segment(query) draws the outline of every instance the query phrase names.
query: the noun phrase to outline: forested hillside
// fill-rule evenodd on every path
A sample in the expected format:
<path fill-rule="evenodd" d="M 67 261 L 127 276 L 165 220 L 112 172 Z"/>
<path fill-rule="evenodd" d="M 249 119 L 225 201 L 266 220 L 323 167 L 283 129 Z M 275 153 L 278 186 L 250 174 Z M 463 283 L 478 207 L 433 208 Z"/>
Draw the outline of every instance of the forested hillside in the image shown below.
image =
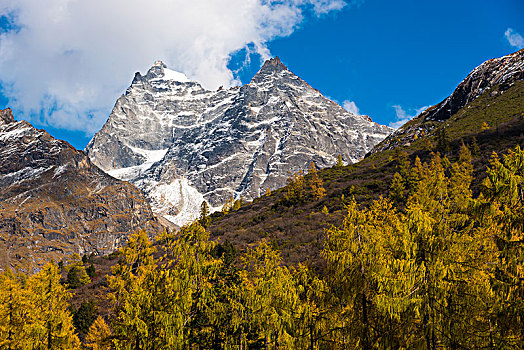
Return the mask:
<path fill-rule="evenodd" d="M 524 345 L 522 317 L 524 292 L 522 264 L 524 225 L 524 152 L 518 145 L 502 157 L 493 154 L 477 197 L 472 194 L 473 169 L 470 149 L 462 144 L 457 161 L 452 162 L 444 156 L 433 154 L 427 163 L 416 158 L 412 165 L 395 173 L 390 196 L 371 201 L 365 208 L 350 197 L 344 205 L 346 214 L 342 224 L 328 229 L 319 255 L 325 265 L 324 273 L 317 273 L 306 265 L 285 266 L 279 253 L 265 239 L 238 255 L 230 245 L 213 241 L 203 226 L 206 217 L 176 233 L 161 235 L 153 245 L 144 230 L 131 236 L 127 245 L 120 250 L 120 258 L 107 279 L 112 312 L 96 319 L 88 329 L 84 344 L 94 349 L 178 349 L 196 347 L 214 349 L 251 348 L 299 348 L 322 349 L 366 348 L 514 348 Z M 0 339 L 8 348 L 28 348 L 28 344 L 50 349 L 72 349 L 80 344 L 73 328 L 75 317 L 66 309 L 71 295 L 60 281 L 59 267 L 52 263 L 32 277 L 5 271 L 1 277 Z M 80 261 L 66 266 L 68 286 L 73 289 L 71 270 L 85 271 Z"/>
<path fill-rule="evenodd" d="M 260 239 L 265 238 L 281 251 L 284 260 L 290 263 L 302 262 L 316 259 L 322 246 L 322 237 L 324 230 L 334 224 L 340 225 L 345 215 L 344 203 L 353 197 L 362 205 L 369 205 L 372 200 L 388 196 L 395 172 L 405 173 L 418 156 L 423 161 L 429 161 L 435 152 L 452 160 L 458 159 L 460 146 L 465 143 L 471 150 L 474 177 L 472 185 L 473 194 L 478 195 L 492 152 L 503 153 L 519 144 L 524 145 L 524 81 L 520 81 L 502 93 L 498 93 L 500 86 L 489 90 L 444 122 L 424 121 L 418 117 L 404 125 L 403 130 L 419 130 L 419 133 L 409 133 L 398 136 L 398 147 L 374 153 L 356 164 L 345 166 L 340 165 L 317 172 L 327 193 L 322 198 L 316 199 L 309 196 L 293 200 L 285 200 L 289 186 L 261 197 L 248 204 L 244 205 L 238 210 L 225 216 L 220 213 L 214 214 L 210 230 L 212 235 L 231 242 L 237 246 L 245 247 L 255 243 Z"/>

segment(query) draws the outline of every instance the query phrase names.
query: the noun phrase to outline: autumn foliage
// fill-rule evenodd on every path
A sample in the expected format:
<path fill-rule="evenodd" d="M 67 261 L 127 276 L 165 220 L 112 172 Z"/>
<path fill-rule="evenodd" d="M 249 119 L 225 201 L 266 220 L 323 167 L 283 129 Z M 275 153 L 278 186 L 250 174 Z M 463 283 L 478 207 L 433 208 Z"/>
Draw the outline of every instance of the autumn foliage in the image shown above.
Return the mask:
<path fill-rule="evenodd" d="M 363 208 L 353 198 L 344 202 L 347 214 L 342 224 L 326 230 L 322 253 L 324 270 L 312 270 L 307 265 L 286 266 L 271 242 L 263 240 L 239 254 L 225 242 L 216 242 L 198 221 L 176 232 L 163 234 L 153 242 L 143 230 L 130 236 L 128 244 L 120 250 L 121 259 L 108 277 L 113 313 L 97 319 L 89 330 L 84 345 L 92 349 L 356 349 L 519 348 L 523 347 L 524 281 L 524 153 L 518 146 L 502 157 L 493 154 L 480 193 L 473 195 L 470 185 L 474 177 L 470 151 L 463 144 L 458 160 L 453 162 L 436 153 L 427 164 L 417 159 L 412 165 L 403 154 L 396 154 L 399 166 L 388 195 Z M 31 277 L 7 271 L 0 275 L 0 348 L 72 349 L 80 347 L 67 306 L 70 295 L 61 282 L 56 265 L 50 264 Z M 316 198 L 313 189 L 322 187 L 313 167 L 306 178 L 301 173 L 292 178 L 286 195 L 291 199 Z"/>

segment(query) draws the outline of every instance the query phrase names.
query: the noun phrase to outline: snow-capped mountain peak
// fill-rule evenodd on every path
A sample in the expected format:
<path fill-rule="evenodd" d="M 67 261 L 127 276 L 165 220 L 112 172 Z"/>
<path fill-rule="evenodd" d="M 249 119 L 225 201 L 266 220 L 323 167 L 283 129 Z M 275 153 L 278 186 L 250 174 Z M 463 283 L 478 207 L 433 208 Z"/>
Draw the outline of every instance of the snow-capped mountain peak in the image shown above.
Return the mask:
<path fill-rule="evenodd" d="M 189 83 L 191 82 L 196 83 L 188 78 L 185 74 L 168 68 L 163 62 L 159 60 L 154 63 L 145 76 L 142 76 L 139 72 L 135 73 L 135 77 L 132 84 L 136 84 L 145 82 L 152 83 L 163 84 L 172 82 L 176 84 L 181 83 Z"/>
<path fill-rule="evenodd" d="M 190 80 L 185 74 L 170 69 L 161 61 L 156 61 L 147 74 L 146 78 L 152 81 L 157 80 L 171 81 L 180 82 L 190 82 Z"/>
<path fill-rule="evenodd" d="M 168 68 L 161 62 L 156 63 L 145 76 L 137 75 L 125 94 L 119 98 L 106 124 L 88 145 L 87 150 L 93 162 L 114 176 L 131 181 L 147 193 L 153 209 L 177 224 L 182 224 L 197 216 L 202 198 L 218 209 L 228 198 L 242 196 L 247 199 L 255 198 L 269 189 L 282 187 L 290 173 L 306 169 L 312 160 L 320 167 L 333 166 L 339 153 L 347 163 L 357 161 L 392 130 L 350 113 L 324 96 L 290 71 L 277 57 L 265 62 L 249 84 L 225 90 L 208 91 L 196 82 L 188 81 L 164 80 Z"/>

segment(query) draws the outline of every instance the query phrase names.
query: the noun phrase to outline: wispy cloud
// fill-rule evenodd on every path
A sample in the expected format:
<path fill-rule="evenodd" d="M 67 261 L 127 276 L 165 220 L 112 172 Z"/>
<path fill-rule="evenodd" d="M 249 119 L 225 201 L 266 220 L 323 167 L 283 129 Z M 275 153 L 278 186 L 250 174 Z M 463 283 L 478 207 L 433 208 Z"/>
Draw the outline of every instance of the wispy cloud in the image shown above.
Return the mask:
<path fill-rule="evenodd" d="M 317 15 L 318 16 L 328 13 L 332 11 L 340 10 L 344 7 L 346 6 L 346 1 L 340 0 L 311 0 L 311 2 L 313 6 L 314 11 Z"/>
<path fill-rule="evenodd" d="M 343 103 L 343 108 L 345 109 L 349 112 L 356 115 L 360 115 L 360 113 L 359 109 L 356 105 L 354 101 L 345 100 Z"/>
<path fill-rule="evenodd" d="M 425 106 L 418 108 L 405 110 L 399 105 L 393 105 L 395 106 L 391 106 L 395 109 L 396 116 L 396 120 L 395 121 L 390 123 L 389 126 L 395 129 L 397 129 L 406 123 L 410 120 L 417 116 L 425 110 L 431 106 Z"/>
<path fill-rule="evenodd" d="M 505 37 L 510 45 L 518 49 L 520 49 L 524 48 L 524 37 L 510 28 L 508 28 L 505 32 Z"/>
<path fill-rule="evenodd" d="M 135 71 L 145 72 L 155 60 L 161 59 L 171 68 L 182 72 L 209 88 L 235 85 L 239 83 L 227 66 L 231 55 L 246 48 L 248 53 L 267 59 L 271 54 L 266 44 L 275 38 L 289 36 L 308 17 L 318 17 L 360 1 L 342 0 L 162 0 L 153 2 L 146 0 L 91 0 L 87 1 L 69 0 L 2 0 L 0 6 L 0 18 L 13 25 L 0 33 L 0 84 L 11 105 L 17 110 L 19 116 L 40 124 L 92 133 L 101 127 L 116 99 L 131 81 Z"/>

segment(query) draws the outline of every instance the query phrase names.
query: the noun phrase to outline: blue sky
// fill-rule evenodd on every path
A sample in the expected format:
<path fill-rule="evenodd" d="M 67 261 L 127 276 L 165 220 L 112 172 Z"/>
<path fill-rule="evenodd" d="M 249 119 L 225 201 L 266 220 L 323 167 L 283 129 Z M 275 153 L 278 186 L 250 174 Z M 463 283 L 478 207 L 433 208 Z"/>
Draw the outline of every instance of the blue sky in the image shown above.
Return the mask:
<path fill-rule="evenodd" d="M 89 79 L 91 69 L 101 71 L 93 56 L 103 56 L 100 47 L 78 44 L 80 37 L 89 42 L 90 36 L 78 36 L 72 49 L 68 49 L 68 58 L 77 51 L 85 54 L 79 56 L 78 62 L 87 62 L 81 75 L 73 69 L 60 80 L 54 80 L 58 73 L 47 76 L 47 72 L 55 70 L 53 55 L 40 48 L 31 47 L 31 61 L 22 44 L 17 50 L 0 51 L 0 55 L 10 54 L 11 62 L 17 62 L 17 56 L 30 67 L 38 63 L 39 54 L 46 65 L 27 76 L 22 73 L 13 74 L 0 64 L 0 79 L 4 88 L 0 93 L 0 107 L 14 106 L 17 119 L 24 118 L 47 130 L 54 136 L 68 141 L 78 148 L 84 148 L 93 133 L 107 117 L 115 100 L 129 84 L 135 71 L 145 71 L 153 62 L 153 58 L 163 58 L 172 67 L 178 70 L 193 72 L 193 77 L 210 77 L 209 86 L 228 79 L 230 84 L 237 82 L 247 83 L 260 67 L 262 55 L 278 56 L 291 70 L 325 95 L 342 104 L 352 101 L 361 114 L 368 114 L 378 123 L 392 125 L 400 119 L 413 116 L 420 108 L 438 103 L 452 92 L 455 86 L 475 67 L 488 59 L 509 54 L 523 46 L 524 26 L 524 1 L 510 1 L 388 1 L 368 0 L 341 6 L 341 0 L 327 0 L 310 4 L 329 3 L 327 7 L 320 9 L 305 6 L 300 9 L 300 15 L 278 12 L 275 16 L 279 21 L 275 28 L 265 29 L 241 40 L 253 40 L 251 64 L 243 66 L 247 50 L 234 51 L 235 47 L 242 47 L 229 32 L 224 32 L 224 41 L 232 44 L 224 51 L 216 51 L 218 56 L 227 54 L 232 60 L 226 66 L 231 70 L 242 69 L 231 76 L 217 63 L 202 60 L 201 66 L 191 67 L 176 50 L 191 50 L 184 46 L 184 38 L 173 38 L 175 44 L 169 47 L 142 44 L 148 37 L 141 41 L 131 42 L 149 52 L 126 63 L 128 67 L 111 76 L 106 72 L 92 83 L 105 87 L 96 98 L 89 94 L 94 88 L 80 87 L 83 93 L 70 96 L 65 100 L 60 99 L 59 92 L 67 92 L 79 84 L 66 79 Z M 44 103 L 52 94 L 48 91 L 58 91 L 52 106 L 64 106 L 59 113 Z M 33 77 L 50 83 L 29 84 Z M 219 69 L 206 71 L 206 64 L 214 64 Z M 5 33 L 9 25 L 5 19 L 0 24 Z M 113 66 L 120 67 L 126 56 L 122 56 Z M 98 50 L 97 55 L 89 53 L 90 47 Z M 250 23 L 238 29 L 248 31 Z M 68 64 L 57 59 L 56 66 Z M 39 91 L 53 85 L 53 90 Z M 32 108 L 26 108 L 23 103 L 32 104 Z M 188 60 L 199 60 L 188 55 Z M 17 82 L 27 80 L 27 85 Z M 213 41 L 221 40 L 219 35 Z"/>
<path fill-rule="evenodd" d="M 377 123 L 388 124 L 395 121 L 396 113 L 394 106 L 399 106 L 409 114 L 422 107 L 435 104 L 446 98 L 471 70 L 486 60 L 506 55 L 519 49 L 510 45 L 504 34 L 509 27 L 524 36 L 524 1 L 452 1 L 442 0 L 437 2 L 419 1 L 365 1 L 358 7 L 348 8 L 318 20 L 311 20 L 289 37 L 276 40 L 269 45 L 272 53 L 279 56 L 290 69 L 324 94 L 340 103 L 346 100 L 354 101 L 362 114 L 369 114 Z M 249 73 L 242 80 L 247 83 Z"/>

